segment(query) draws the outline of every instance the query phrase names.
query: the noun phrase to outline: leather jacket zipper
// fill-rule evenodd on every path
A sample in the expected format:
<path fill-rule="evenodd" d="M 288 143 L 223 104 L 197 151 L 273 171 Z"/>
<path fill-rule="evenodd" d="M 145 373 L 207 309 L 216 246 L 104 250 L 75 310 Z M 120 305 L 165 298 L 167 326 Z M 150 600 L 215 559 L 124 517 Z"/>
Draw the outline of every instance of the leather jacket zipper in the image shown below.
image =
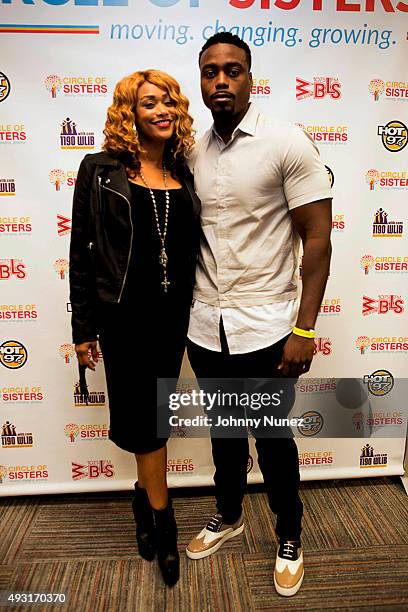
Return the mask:
<path fill-rule="evenodd" d="M 129 210 L 129 217 L 131 229 L 131 235 L 130 246 L 127 260 L 127 264 L 120 292 L 116 303 L 120 303 L 128 272 L 130 261 L 132 249 L 133 241 L 133 237 L 134 231 L 131 213 L 131 205 L 127 197 L 121 193 L 108 187 L 101 183 L 101 177 L 98 177 L 99 186 L 107 190 L 112 192 L 121 197 L 127 202 Z"/>

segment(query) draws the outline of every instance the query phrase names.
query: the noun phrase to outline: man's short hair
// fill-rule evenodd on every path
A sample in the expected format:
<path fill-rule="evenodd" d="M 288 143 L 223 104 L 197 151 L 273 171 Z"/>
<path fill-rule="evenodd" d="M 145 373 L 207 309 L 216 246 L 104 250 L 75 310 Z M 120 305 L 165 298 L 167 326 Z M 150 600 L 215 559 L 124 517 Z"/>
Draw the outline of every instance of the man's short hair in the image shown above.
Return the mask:
<path fill-rule="evenodd" d="M 247 43 L 236 35 L 229 32 L 218 32 L 209 38 L 203 46 L 199 54 L 199 63 L 200 63 L 202 55 L 208 48 L 216 44 L 230 44 L 235 46 L 245 51 L 249 70 L 251 69 L 251 62 L 252 62 L 250 49 Z"/>

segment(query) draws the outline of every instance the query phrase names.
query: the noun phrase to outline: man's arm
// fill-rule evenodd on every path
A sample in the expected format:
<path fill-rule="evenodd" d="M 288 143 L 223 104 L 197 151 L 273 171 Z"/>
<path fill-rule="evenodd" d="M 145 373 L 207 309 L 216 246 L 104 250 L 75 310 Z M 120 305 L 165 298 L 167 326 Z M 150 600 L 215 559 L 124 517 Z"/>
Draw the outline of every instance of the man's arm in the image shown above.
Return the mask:
<path fill-rule="evenodd" d="M 306 330 L 313 329 L 323 297 L 329 271 L 331 252 L 330 234 L 332 225 L 331 204 L 331 199 L 324 199 L 292 209 L 290 212 L 293 224 L 303 243 L 302 284 L 302 292 L 296 327 Z M 284 376 L 296 377 L 308 371 L 314 354 L 314 340 L 291 334 L 285 345 L 281 364 L 279 366 Z"/>

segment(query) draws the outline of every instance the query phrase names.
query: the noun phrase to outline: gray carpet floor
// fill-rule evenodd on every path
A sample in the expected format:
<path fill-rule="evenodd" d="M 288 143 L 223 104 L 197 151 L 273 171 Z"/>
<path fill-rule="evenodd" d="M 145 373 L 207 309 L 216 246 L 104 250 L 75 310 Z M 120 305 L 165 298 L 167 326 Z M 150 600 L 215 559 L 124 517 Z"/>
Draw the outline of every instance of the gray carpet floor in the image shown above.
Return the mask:
<path fill-rule="evenodd" d="M 301 590 L 294 598 L 282 598 L 274 591 L 272 575 L 277 541 L 274 532 L 274 521 L 261 486 L 250 487 L 244 503 L 246 526 L 243 534 L 229 541 L 213 556 L 197 561 L 188 560 L 183 551 L 190 538 L 198 532 L 214 510 L 213 488 L 173 490 L 174 503 L 179 529 L 179 547 L 181 554 L 181 579 L 172 590 L 163 585 L 156 561 L 149 563 L 136 555 L 130 492 L 43 496 L 9 497 L 0 499 L 1 534 L 0 545 L 0 589 L 4 591 L 66 593 L 67 602 L 60 606 L 43 604 L 18 606 L 14 610 L 65 610 L 79 612 L 146 612 L 150 611 L 199 612 L 230 612 L 352 610 L 407 612 L 408 608 L 408 499 L 399 478 L 382 478 L 328 481 L 302 483 L 301 492 L 305 507 L 302 538 L 305 560 L 305 579 Z"/>

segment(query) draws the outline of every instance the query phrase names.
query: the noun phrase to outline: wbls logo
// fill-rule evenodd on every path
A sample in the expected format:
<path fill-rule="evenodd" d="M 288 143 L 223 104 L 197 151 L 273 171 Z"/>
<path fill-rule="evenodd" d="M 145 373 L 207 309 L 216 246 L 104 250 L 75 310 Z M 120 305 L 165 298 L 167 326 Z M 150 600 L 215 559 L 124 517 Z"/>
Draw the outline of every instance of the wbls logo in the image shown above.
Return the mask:
<path fill-rule="evenodd" d="M 396 314 L 400 314 L 404 312 L 404 301 L 401 296 L 393 295 L 380 295 L 378 299 L 374 299 L 367 296 L 363 296 L 362 309 L 362 314 L 365 316 L 376 313 L 377 314 L 385 314 L 389 312 L 393 312 Z"/>
<path fill-rule="evenodd" d="M 114 473 L 114 466 L 111 460 L 90 460 L 85 464 L 72 462 L 72 476 L 73 480 L 77 480 L 85 478 L 94 479 L 103 476 L 107 478 L 113 477 Z"/>
<path fill-rule="evenodd" d="M 57 230 L 58 236 L 68 235 L 71 231 L 71 218 L 68 218 L 60 214 L 57 214 Z"/>
<path fill-rule="evenodd" d="M 60 142 L 60 148 L 64 150 L 67 149 L 95 149 L 95 138 L 93 132 L 78 132 L 76 124 L 72 119 L 68 117 L 61 123 Z"/>
<path fill-rule="evenodd" d="M 320 353 L 324 356 L 329 356 L 332 352 L 332 342 L 330 338 L 327 338 L 321 337 L 319 338 L 315 338 L 314 345 L 315 343 L 314 352 L 315 356 L 316 354 Z"/>
<path fill-rule="evenodd" d="M 314 77 L 312 82 L 303 79 L 299 77 L 296 77 L 296 99 L 301 100 L 312 96 L 315 99 L 322 99 L 328 96 L 334 99 L 339 99 L 341 96 L 341 85 L 338 79 L 334 77 Z"/>
<path fill-rule="evenodd" d="M 6 280 L 10 279 L 14 277 L 21 280 L 27 278 L 26 268 L 25 264 L 21 260 L 15 259 L 0 259 L 0 280 Z"/>
<path fill-rule="evenodd" d="M 376 212 L 374 216 L 373 229 L 373 237 L 381 237 L 385 238 L 396 237 L 401 237 L 403 233 L 403 221 L 388 221 L 388 213 L 384 209 L 380 208 Z"/>

